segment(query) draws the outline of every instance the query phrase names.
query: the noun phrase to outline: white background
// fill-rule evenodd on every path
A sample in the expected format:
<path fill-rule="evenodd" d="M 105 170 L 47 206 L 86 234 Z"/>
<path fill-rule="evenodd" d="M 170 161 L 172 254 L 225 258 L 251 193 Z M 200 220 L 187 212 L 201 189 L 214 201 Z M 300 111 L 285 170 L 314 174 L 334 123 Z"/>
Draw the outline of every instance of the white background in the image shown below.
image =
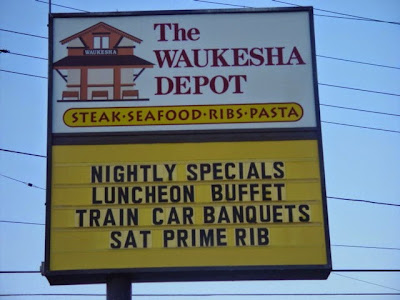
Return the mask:
<path fill-rule="evenodd" d="M 311 51 L 310 30 L 307 12 L 285 12 L 273 13 L 217 14 L 113 17 L 103 18 L 54 18 L 54 62 L 66 56 L 66 45 L 61 45 L 60 41 L 100 22 L 106 23 L 143 40 L 134 50 L 135 55 L 155 64 L 153 68 L 145 70 L 136 81 L 140 96 L 151 100 L 144 102 L 128 102 L 62 103 L 58 102 L 65 87 L 65 83 L 57 73 L 53 70 L 54 86 L 53 96 L 54 114 L 54 133 L 77 132 L 102 132 L 166 130 L 257 128 L 272 128 L 315 127 L 316 123 Z M 303 106 L 304 114 L 302 119 L 296 122 L 236 124 L 150 126 L 127 127 L 71 128 L 64 124 L 62 117 L 66 110 L 73 107 L 106 107 L 193 105 L 260 103 L 287 103 L 296 102 Z M 297 59 L 292 60 L 293 65 L 231 67 L 211 67 L 211 55 L 209 66 L 204 68 L 168 68 L 165 63 L 160 69 L 154 50 L 185 50 L 191 58 L 191 49 L 238 48 L 258 48 L 271 47 L 284 47 L 284 63 L 288 62 L 293 46 L 297 48 L 305 64 L 297 66 Z M 214 94 L 208 87 L 202 88 L 203 95 L 173 95 L 173 92 L 167 95 L 156 95 L 157 91 L 156 77 L 191 76 L 197 75 L 211 78 L 215 76 L 247 75 L 247 82 L 242 81 L 242 94 L 233 94 L 233 83 L 225 94 Z M 172 41 L 173 32 L 168 33 L 169 41 L 160 41 L 160 29 L 154 30 L 154 23 L 178 23 L 180 28 L 189 29 L 194 27 L 200 30 L 198 41 Z M 231 65 L 232 52 L 227 51 L 224 56 Z M 278 58 L 274 58 L 275 64 Z"/>

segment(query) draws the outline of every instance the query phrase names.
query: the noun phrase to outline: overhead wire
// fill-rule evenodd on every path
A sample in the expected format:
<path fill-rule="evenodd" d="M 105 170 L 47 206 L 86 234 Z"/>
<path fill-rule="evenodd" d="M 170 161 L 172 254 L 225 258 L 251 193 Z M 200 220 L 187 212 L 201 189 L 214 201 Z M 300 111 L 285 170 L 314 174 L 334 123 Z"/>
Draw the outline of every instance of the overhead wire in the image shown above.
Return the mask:
<path fill-rule="evenodd" d="M 393 290 L 398 291 L 400 292 L 400 290 L 395 288 L 379 284 L 364 280 L 363 280 L 349 276 L 344 275 L 340 274 L 336 274 L 335 272 L 332 272 L 332 274 L 338 276 L 354 280 L 355 281 L 357 281 L 369 284 L 370 285 L 372 285 L 389 289 Z"/>
<path fill-rule="evenodd" d="M 364 92 L 382 94 L 387 95 L 400 97 L 400 94 L 388 92 L 372 90 L 363 89 L 345 86 L 334 85 L 330 84 L 322 83 L 318 83 L 318 85 L 332 87 L 338 88 L 345 89 L 360 91 Z M 33 74 L 22 73 L 9 70 L 0 69 L 0 71 L 12 73 L 29 76 L 41 78 L 48 79 L 47 77 Z"/>
<path fill-rule="evenodd" d="M 367 200 L 359 199 L 348 198 L 336 197 L 327 196 L 327 198 L 338 200 L 348 201 L 361 202 L 373 204 L 383 205 L 394 206 L 400 207 L 400 204 L 391 203 L 385 202 L 379 202 Z"/>
<path fill-rule="evenodd" d="M 21 75 L 33 77 L 45 79 L 49 79 L 47 77 L 38 75 L 25 73 L 13 71 L 10 70 L 0 69 L 0 71 L 8 73 L 11 73 Z"/>
<path fill-rule="evenodd" d="M 333 244 L 330 246 L 341 247 L 358 248 L 372 249 L 387 250 L 392 250 L 399 251 L 400 249 L 400 248 L 392 247 L 381 247 L 373 246 L 355 245 L 351 245 L 337 244 Z"/>
<path fill-rule="evenodd" d="M 69 9 L 82 12 L 90 12 L 88 11 L 72 7 L 62 5 L 54 3 L 55 2 L 51 2 L 52 7 L 53 6 L 56 6 Z M 49 4 L 49 2 L 48 1 L 36 0 L 34 1 L 47 4 Z"/>
<path fill-rule="evenodd" d="M 334 105 L 328 104 L 320 103 L 320 106 L 323 106 L 337 108 L 349 110 L 364 112 L 377 114 L 393 116 L 400 116 L 400 114 L 389 113 L 385 112 L 381 112 L 368 110 L 356 108 L 346 107 Z"/>
<path fill-rule="evenodd" d="M 388 68 L 396 69 L 400 70 L 400 67 L 386 65 L 373 63 L 366 62 L 354 60 L 346 59 L 342 58 L 334 57 L 329 56 L 321 55 L 316 54 L 317 57 L 323 58 L 336 60 L 348 62 L 353 63 L 368 65 L 372 66 Z"/>
<path fill-rule="evenodd" d="M 331 272 L 352 273 L 399 273 L 400 269 L 341 269 L 335 270 L 337 269 L 332 269 Z M 40 271 L 26 270 L 28 271 L 22 270 L 0 270 L 0 274 L 23 274 L 36 273 L 40 273 Z"/>
<path fill-rule="evenodd" d="M 398 22 L 383 20 L 372 18 L 360 16 L 345 13 L 337 12 L 323 9 L 315 8 L 314 6 L 313 10 L 318 11 L 326 12 L 335 14 L 343 16 L 355 18 L 357 20 L 368 21 L 381 23 L 385 23 L 397 25 L 400 25 L 400 22 Z M 290 5 L 298 7 L 302 7 L 302 5 L 300 5 L 292 3 L 279 0 L 272 0 L 270 1 L 281 3 Z"/>
<path fill-rule="evenodd" d="M 32 225 L 38 225 L 43 226 L 46 224 L 42 223 L 28 222 L 17 221 L 1 220 L 0 219 L 0 223 L 6 223 L 17 224 Z"/>
<path fill-rule="evenodd" d="M 344 89 L 354 90 L 359 91 L 372 93 L 388 95 L 400 97 L 400 94 L 394 93 L 385 92 L 381 91 L 371 90 L 357 88 L 345 86 L 335 85 L 330 84 L 322 83 L 319 82 L 318 85 L 332 87 Z"/>
<path fill-rule="evenodd" d="M 400 207 L 400 204 L 384 202 L 380 202 L 368 200 L 360 199 L 348 198 L 329 196 L 327 196 L 327 198 L 331 199 L 347 201 L 360 202 L 364 202 L 364 203 L 380 205 L 393 206 Z M 0 174 L 0 176 L 2 176 L 7 178 L 27 185 L 31 187 L 35 187 L 45 190 L 47 189 L 36 186 L 31 183 L 30 183 L 4 175 L 5 174 Z M 11 152 L 16 154 L 29 155 L 38 156 L 44 158 L 46 158 L 46 156 L 32 154 L 24 152 L 14 151 L 10 151 L 10 150 L 7 152 Z"/>
<path fill-rule="evenodd" d="M 46 190 L 46 189 L 41 187 L 28 182 L 23 181 L 6 175 L 2 174 L 0 174 L 0 176 L 4 177 L 17 182 L 22 183 L 30 187 L 37 188 L 37 189 Z"/>
<path fill-rule="evenodd" d="M 283 296 L 281 297 L 294 296 L 395 296 L 400 295 L 400 293 L 376 293 L 360 292 L 358 293 L 221 293 L 183 294 L 156 294 L 132 294 L 131 297 L 219 297 L 240 297 L 245 296 L 249 297 L 272 296 L 276 297 Z M 102 296 L 103 298 L 107 294 L 89 293 L 86 294 L 82 293 L 58 293 L 60 294 L 52 293 L 24 293 L 14 294 L 10 293 L 8 294 L 0 294 L 0 297 L 23 296 L 32 296 L 30 297 L 39 296 L 41 297 L 46 296 L 75 296 L 79 297 L 86 296 L 97 297 Z"/>
<path fill-rule="evenodd" d="M 340 15 L 341 16 L 329 15 L 314 14 L 315 16 L 324 17 L 336 18 L 341 19 L 346 19 L 358 21 L 369 21 L 383 23 L 387 23 L 391 24 L 400 25 L 400 23 L 399 22 L 395 22 L 383 20 L 376 19 L 365 17 L 353 15 L 337 12 L 326 10 L 314 8 L 314 10 L 319 11 L 327 12 Z M 252 8 L 257 8 L 250 6 L 238 5 L 230 3 L 219 2 L 215 1 L 201 0 L 192 0 L 196 2 L 201 2 L 213 4 L 229 6 L 233 7 Z M 292 3 L 274 0 L 270 0 L 272 1 L 290 5 L 294 6 L 303 7 L 300 5 L 294 4 Z"/>
<path fill-rule="evenodd" d="M 400 131 L 394 130 L 386 129 L 371 127 L 356 125 L 344 123 L 335 122 L 327 121 L 320 121 L 323 123 L 338 125 L 352 127 L 365 129 L 381 131 L 389 132 L 394 133 L 400 133 Z"/>
<path fill-rule="evenodd" d="M 46 158 L 48 156 L 36 154 L 25 152 L 18 151 L 6 149 L 0 148 L 0 151 L 7 152 L 11 153 L 24 155 L 38 157 L 42 158 Z"/>
<path fill-rule="evenodd" d="M 0 31 L 8 32 L 12 33 L 17 34 L 28 36 L 40 38 L 44 39 L 48 39 L 48 37 L 38 35 L 27 33 L 16 31 L 9 30 L 1 28 L 0 27 Z"/>
<path fill-rule="evenodd" d="M 48 58 L 36 56 L 29 55 L 20 53 L 12 52 L 10 51 L 6 53 L 10 54 L 20 56 L 32 58 L 36 59 L 45 60 L 46 60 L 47 62 Z"/>
<path fill-rule="evenodd" d="M 329 56 L 316 54 L 316 58 L 317 57 L 328 59 L 343 61 L 352 63 L 368 65 L 372 66 L 379 67 L 387 68 L 396 69 L 400 70 L 400 67 L 393 66 L 380 64 L 367 62 L 354 60 L 343 58 Z M 30 55 L 19 53 L 12 52 L 7 50 L 8 51 L 3 53 L 6 53 L 16 55 L 24 56 L 39 59 L 44 60 L 48 60 L 47 58 L 43 57 L 32 56 Z"/>
<path fill-rule="evenodd" d="M 369 246 L 361 245 L 354 245 L 336 244 L 331 244 L 331 247 L 347 247 L 351 248 L 370 249 L 385 250 L 400 251 L 400 248 L 392 247 Z M 20 224 L 27 225 L 36 225 L 45 226 L 45 224 L 43 223 L 28 222 L 20 221 L 14 221 L 4 220 L 0 220 L 0 223 Z M 374 270 L 377 271 L 379 270 Z"/>

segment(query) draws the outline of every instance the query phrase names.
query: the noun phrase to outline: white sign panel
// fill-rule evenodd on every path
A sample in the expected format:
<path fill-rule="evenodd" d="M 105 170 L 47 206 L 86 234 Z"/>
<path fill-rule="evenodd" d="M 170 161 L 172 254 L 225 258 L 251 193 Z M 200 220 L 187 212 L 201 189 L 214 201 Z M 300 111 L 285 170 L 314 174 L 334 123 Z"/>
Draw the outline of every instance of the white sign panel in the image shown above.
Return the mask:
<path fill-rule="evenodd" d="M 267 129 L 316 127 L 316 102 L 313 57 L 314 53 L 310 25 L 310 15 L 308 11 L 267 11 L 242 12 L 174 14 L 150 14 L 130 16 L 82 17 L 54 17 L 53 30 L 52 91 L 53 133 L 119 132 L 232 129 Z"/>

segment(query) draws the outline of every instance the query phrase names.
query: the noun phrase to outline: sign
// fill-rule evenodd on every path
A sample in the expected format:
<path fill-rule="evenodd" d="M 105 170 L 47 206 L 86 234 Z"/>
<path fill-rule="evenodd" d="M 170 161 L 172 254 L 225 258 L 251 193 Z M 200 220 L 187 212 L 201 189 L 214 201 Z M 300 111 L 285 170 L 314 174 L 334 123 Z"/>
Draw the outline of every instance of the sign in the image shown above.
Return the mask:
<path fill-rule="evenodd" d="M 311 15 L 311 8 L 294 9 L 119 13 L 109 14 L 54 14 L 51 19 L 50 109 L 46 237 L 46 259 L 43 272 L 51 284 L 101 283 L 113 274 L 123 274 L 135 282 L 160 281 L 293 279 L 326 279 L 331 269 L 322 151 Z"/>
<path fill-rule="evenodd" d="M 282 128 L 316 127 L 315 98 L 309 14 L 308 10 L 284 11 L 248 11 L 214 14 L 198 13 L 182 14 L 166 13 L 153 15 L 92 17 L 55 17 L 53 21 L 54 33 L 52 46 L 54 55 L 52 68 L 53 84 L 52 97 L 54 133 L 113 132 L 227 129 Z"/>

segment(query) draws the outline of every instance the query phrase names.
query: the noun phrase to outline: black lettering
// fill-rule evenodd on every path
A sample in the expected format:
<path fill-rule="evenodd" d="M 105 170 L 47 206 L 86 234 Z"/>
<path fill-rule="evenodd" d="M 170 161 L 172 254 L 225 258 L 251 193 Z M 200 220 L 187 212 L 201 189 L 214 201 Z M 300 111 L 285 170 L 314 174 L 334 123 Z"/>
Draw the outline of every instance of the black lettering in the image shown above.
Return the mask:
<path fill-rule="evenodd" d="M 212 184 L 211 187 L 211 193 L 212 201 L 219 201 L 223 200 L 222 190 L 222 186 L 218 184 Z"/>
<path fill-rule="evenodd" d="M 117 238 L 120 238 L 122 234 L 120 231 L 112 231 L 111 234 L 111 238 L 113 242 L 110 245 L 111 248 L 113 249 L 117 249 L 121 248 L 121 241 Z"/>
<path fill-rule="evenodd" d="M 98 188 L 94 187 L 92 189 L 92 204 L 102 204 L 102 201 L 101 200 L 97 200 L 97 192 L 96 194 L 97 189 Z"/>
<path fill-rule="evenodd" d="M 79 227 L 83 227 L 84 225 L 84 215 L 87 211 L 86 209 L 82 209 L 80 210 L 76 210 L 76 213 L 80 214 L 79 215 Z"/>
<path fill-rule="evenodd" d="M 257 168 L 254 162 L 252 162 L 251 164 L 250 162 L 248 173 L 247 179 L 258 179 L 260 178 L 258 172 Z"/>
<path fill-rule="evenodd" d="M 213 229 L 208 230 L 202 229 L 200 229 L 199 235 L 200 243 L 199 243 L 201 247 L 210 247 L 214 246 L 214 233 Z"/>
<path fill-rule="evenodd" d="M 102 166 L 92 166 L 91 169 L 91 183 L 97 183 L 95 182 L 102 183 L 103 181 L 102 174 L 103 174 L 102 170 Z"/>
<path fill-rule="evenodd" d="M 197 173 L 193 171 L 197 169 L 197 165 L 195 164 L 190 164 L 188 165 L 187 166 L 187 172 L 191 174 L 189 175 L 187 175 L 187 180 L 197 180 Z"/>
<path fill-rule="evenodd" d="M 302 222 L 308 222 L 310 221 L 310 217 L 309 212 L 310 209 L 309 205 L 299 205 L 299 212 L 303 215 L 299 217 L 299 220 Z"/>
<path fill-rule="evenodd" d="M 168 248 L 168 241 L 169 241 L 173 240 L 175 235 L 173 230 L 164 230 L 163 235 L 163 246 L 164 248 Z"/>
<path fill-rule="evenodd" d="M 225 175 L 226 179 L 232 180 L 235 179 L 236 176 L 233 171 L 231 175 L 230 173 L 230 169 L 235 168 L 235 164 L 231 162 L 227 162 L 229 163 L 225 163 Z"/>
<path fill-rule="evenodd" d="M 183 220 L 183 224 L 194 224 L 193 219 L 192 219 L 194 215 L 194 211 L 192 207 L 184 207 L 182 208 Z"/>
<path fill-rule="evenodd" d="M 136 208 L 132 209 L 127 209 L 127 225 L 131 226 L 134 225 L 138 226 L 138 209 Z"/>
<path fill-rule="evenodd" d="M 258 241 L 258 245 L 268 245 L 269 243 L 269 232 L 267 228 L 258 228 L 257 231 Z"/>
<path fill-rule="evenodd" d="M 238 246 L 245 246 L 246 244 L 245 239 L 246 233 L 245 229 L 241 228 L 236 228 L 235 231 L 235 245 Z"/>
<path fill-rule="evenodd" d="M 187 242 L 186 242 L 188 238 L 188 234 L 187 230 L 177 230 L 177 247 L 188 247 Z"/>
<path fill-rule="evenodd" d="M 118 204 L 128 204 L 129 202 L 129 191 L 128 187 L 118 187 Z"/>
<path fill-rule="evenodd" d="M 96 209 L 93 209 L 89 211 L 90 215 L 90 221 L 89 226 L 92 227 L 96 226 L 99 227 L 100 225 L 99 221 L 100 217 L 100 210 Z"/>
<path fill-rule="evenodd" d="M 226 235 L 226 229 L 222 228 L 218 228 L 217 230 L 216 228 L 217 233 L 217 237 L 216 242 L 217 240 L 217 246 L 227 246 Z"/>
<path fill-rule="evenodd" d="M 170 211 L 168 220 L 167 224 L 169 225 L 172 224 L 180 224 L 179 216 L 176 210 L 176 208 L 172 207 Z"/>
<path fill-rule="evenodd" d="M 281 179 L 285 176 L 283 168 L 284 168 L 284 162 L 280 161 L 278 161 L 273 163 L 273 168 L 275 172 L 274 173 L 274 178 Z"/>
<path fill-rule="evenodd" d="M 283 200 L 282 193 L 282 189 L 283 187 L 284 189 L 285 185 L 284 183 L 277 183 L 273 185 L 275 186 L 274 187 L 278 188 L 277 189 L 277 200 Z"/>
<path fill-rule="evenodd" d="M 230 223 L 229 214 L 225 206 L 221 206 L 219 214 L 218 221 L 217 223 L 219 224 L 226 223 Z"/>
<path fill-rule="evenodd" d="M 247 206 L 246 209 L 246 221 L 249 223 L 257 223 L 256 208 L 257 207 L 251 206 Z"/>
<path fill-rule="evenodd" d="M 128 247 L 137 248 L 136 239 L 135 241 L 134 232 L 131 230 L 129 230 L 128 233 L 125 243 L 124 248 L 130 248 Z"/>
<path fill-rule="evenodd" d="M 124 172 L 124 167 L 119 165 L 115 166 L 114 167 L 114 182 L 124 182 L 124 175 L 123 170 Z"/>
<path fill-rule="evenodd" d="M 281 223 L 283 222 L 282 215 L 282 206 L 280 205 L 277 205 L 273 206 L 273 222 Z"/>
<path fill-rule="evenodd" d="M 289 218 L 288 222 L 293 222 L 293 210 L 295 207 L 295 205 L 286 205 L 284 206 L 286 210 L 287 208 L 288 214 L 288 220 Z"/>
<path fill-rule="evenodd" d="M 209 206 L 205 206 L 203 209 L 203 222 L 206 224 L 210 223 L 214 223 L 215 221 L 214 213 L 215 211 L 214 207 Z"/>
<path fill-rule="evenodd" d="M 214 163 L 213 166 L 213 179 L 216 180 L 220 180 L 224 179 L 222 175 L 220 175 L 222 172 L 222 163 Z"/>
<path fill-rule="evenodd" d="M 157 214 L 161 214 L 163 213 L 163 209 L 161 208 L 154 208 L 152 212 L 152 221 L 154 225 L 162 225 L 163 223 L 163 221 L 161 217 L 159 220 Z"/>
<path fill-rule="evenodd" d="M 116 225 L 112 210 L 113 209 L 107 209 L 106 212 L 103 224 L 103 226 L 107 226 L 110 225 L 114 226 Z"/>
<path fill-rule="evenodd" d="M 140 231 L 140 233 L 143 237 L 143 248 L 147 248 L 148 246 L 148 235 L 152 234 L 151 233 L 151 231 L 147 230 L 144 230 Z"/>

